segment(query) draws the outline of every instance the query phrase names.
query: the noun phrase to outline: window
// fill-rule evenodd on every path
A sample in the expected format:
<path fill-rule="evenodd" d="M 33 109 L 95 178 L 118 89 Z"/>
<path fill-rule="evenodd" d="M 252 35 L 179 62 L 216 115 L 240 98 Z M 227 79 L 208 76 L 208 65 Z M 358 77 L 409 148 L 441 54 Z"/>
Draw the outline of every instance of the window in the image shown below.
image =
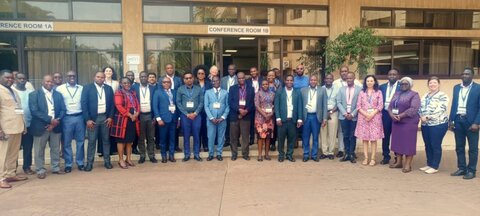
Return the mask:
<path fill-rule="evenodd" d="M 374 72 L 378 75 L 387 75 L 388 72 L 391 68 L 392 56 L 392 42 L 393 41 L 389 40 L 383 44 L 375 48 L 373 56 L 375 63 L 375 67 Z"/>
<path fill-rule="evenodd" d="M 174 64 L 177 75 L 182 75 L 184 72 L 189 71 L 196 66 L 200 64 L 206 65 L 208 67 L 213 65 L 217 65 L 221 56 L 219 48 L 220 48 L 220 40 L 216 38 L 180 37 L 145 36 L 146 52 L 145 58 L 146 60 L 146 71 L 162 74 L 164 73 L 164 66 L 169 63 L 173 63 Z"/>
<path fill-rule="evenodd" d="M 362 15 L 361 22 L 362 26 L 387 27 L 391 27 L 392 14 L 390 10 L 364 10 L 362 11 Z"/>
<path fill-rule="evenodd" d="M 273 68 L 277 68 L 281 69 L 281 46 L 280 48 L 281 43 L 281 39 L 279 38 L 259 38 L 260 50 L 260 67 L 259 69 L 263 75 L 267 75 L 266 74 L 267 71 Z"/>
<path fill-rule="evenodd" d="M 455 24 L 456 28 L 463 29 L 476 29 L 480 28 L 480 11 L 463 11 L 461 12 L 456 12 L 455 17 Z"/>
<path fill-rule="evenodd" d="M 302 42 L 304 41 L 300 40 L 294 40 L 293 43 L 293 49 L 294 51 L 303 50 Z"/>
<path fill-rule="evenodd" d="M 454 28 L 454 13 L 451 11 L 426 11 L 425 14 L 425 27 L 428 28 Z"/>
<path fill-rule="evenodd" d="M 1 1 L 0 2 L 0 19 L 9 19 L 13 18 L 14 10 L 13 11 L 14 5 L 14 0 L 3 0 Z"/>
<path fill-rule="evenodd" d="M 6 69 L 15 70 L 19 69 L 18 61 L 17 44 L 17 36 L 14 34 L 6 33 L 2 33 L 0 36 L 0 70 L 2 69 Z"/>
<path fill-rule="evenodd" d="M 419 55 L 420 41 L 410 40 L 393 40 L 393 64 L 394 68 L 398 68 L 401 72 L 402 75 L 418 75 L 420 70 L 419 69 Z"/>
<path fill-rule="evenodd" d="M 423 11 L 419 10 L 396 10 L 394 11 L 395 19 L 395 27 L 399 27 L 403 28 L 407 27 L 408 28 L 418 28 L 423 27 Z"/>
<path fill-rule="evenodd" d="M 194 22 L 199 23 L 237 23 L 237 8 L 235 7 L 228 7 L 206 6 L 194 6 L 193 9 L 193 18 Z"/>
<path fill-rule="evenodd" d="M 190 6 L 162 5 L 150 5 L 144 4 L 144 21 L 151 22 L 175 22 L 186 23 L 190 22 Z"/>
<path fill-rule="evenodd" d="M 73 20 L 81 20 L 104 21 L 122 21 L 121 6 L 121 2 L 119 1 L 108 2 L 86 1 L 73 1 Z"/>
<path fill-rule="evenodd" d="M 479 45 L 480 41 L 476 40 L 477 41 L 453 41 L 452 52 L 452 56 L 451 75 L 458 75 L 462 73 L 465 67 L 469 67 L 473 68 L 477 72 L 474 74 L 478 75 L 480 64 L 480 50 Z"/>
<path fill-rule="evenodd" d="M 283 10 L 280 8 L 255 7 L 241 7 L 240 11 L 241 19 L 241 23 L 246 24 L 282 24 L 283 16 Z"/>
<path fill-rule="evenodd" d="M 449 75 L 449 63 L 450 55 L 449 57 L 450 40 L 425 40 L 423 45 L 424 49 L 423 54 L 424 58 L 423 59 L 423 75 Z"/>
<path fill-rule="evenodd" d="M 30 0 L 18 0 L 17 5 L 18 3 L 18 18 L 21 18 L 33 20 L 56 20 L 54 19 L 63 20 L 69 20 L 69 4 L 67 0 L 44 0 L 40 1 Z"/>
<path fill-rule="evenodd" d="M 289 25 L 306 25 L 323 26 L 327 26 L 328 22 L 328 13 L 327 9 L 286 9 L 286 18 L 287 16 L 286 24 Z"/>

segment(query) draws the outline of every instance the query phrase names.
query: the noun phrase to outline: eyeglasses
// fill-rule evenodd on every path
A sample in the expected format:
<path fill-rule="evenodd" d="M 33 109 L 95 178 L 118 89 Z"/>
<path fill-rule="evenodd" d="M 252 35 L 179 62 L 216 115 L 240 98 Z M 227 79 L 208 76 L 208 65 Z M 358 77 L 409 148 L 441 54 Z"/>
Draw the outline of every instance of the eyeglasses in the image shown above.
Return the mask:
<path fill-rule="evenodd" d="M 304 70 L 304 68 L 297 68 L 297 70 Z"/>
<path fill-rule="evenodd" d="M 186 77 L 183 79 L 192 79 L 192 77 Z"/>
<path fill-rule="evenodd" d="M 162 83 L 172 83 L 169 81 L 162 81 Z"/>
<path fill-rule="evenodd" d="M 410 84 L 408 83 L 402 83 L 399 85 L 404 86 L 408 86 Z"/>

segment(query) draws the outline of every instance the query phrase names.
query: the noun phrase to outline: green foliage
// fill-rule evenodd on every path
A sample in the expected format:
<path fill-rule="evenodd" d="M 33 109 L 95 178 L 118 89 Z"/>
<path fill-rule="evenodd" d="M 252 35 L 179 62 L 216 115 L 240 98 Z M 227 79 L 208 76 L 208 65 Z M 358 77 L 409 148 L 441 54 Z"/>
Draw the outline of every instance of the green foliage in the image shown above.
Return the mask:
<path fill-rule="evenodd" d="M 355 71 L 359 73 L 361 77 L 365 76 L 370 68 L 374 66 L 373 54 L 376 47 L 384 42 L 384 37 L 375 35 L 374 29 L 357 27 L 355 28 L 343 33 L 333 40 L 328 39 L 325 46 L 326 62 L 326 72 L 330 73 L 334 71 L 344 64 L 350 65 L 357 64 Z"/>
<path fill-rule="evenodd" d="M 307 70 L 310 74 L 319 73 L 321 68 L 322 64 L 323 47 L 319 41 L 318 41 L 313 45 L 307 46 L 306 50 L 302 52 L 302 56 L 297 59 L 300 63 L 302 63 Z"/>

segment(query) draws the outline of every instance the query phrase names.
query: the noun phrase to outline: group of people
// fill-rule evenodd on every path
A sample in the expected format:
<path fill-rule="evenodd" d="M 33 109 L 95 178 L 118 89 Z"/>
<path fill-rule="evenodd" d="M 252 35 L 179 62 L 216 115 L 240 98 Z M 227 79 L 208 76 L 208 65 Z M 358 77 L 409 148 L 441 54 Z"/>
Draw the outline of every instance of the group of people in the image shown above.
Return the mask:
<path fill-rule="evenodd" d="M 319 78 L 315 75 L 304 75 L 304 65 L 297 65 L 294 74 L 288 74 L 282 79 L 279 69 L 268 70 L 267 77 L 262 77 L 256 67 L 251 67 L 249 79 L 232 64 L 228 66 L 228 74 L 220 79 L 218 67 L 205 68 L 200 66 L 180 77 L 176 76 L 173 64 L 166 64 L 164 76 L 157 78 L 155 73 L 139 72 L 139 83 L 135 83 L 135 74 L 130 71 L 117 81 L 115 71 L 110 66 L 95 74 L 94 82 L 82 86 L 78 84 L 76 71 L 69 71 L 64 84 L 62 74 L 44 75 L 41 87 L 35 90 L 24 73 L 0 70 L 0 188 L 11 188 L 10 182 L 28 179 L 16 174 L 19 147 L 23 148 L 23 171 L 29 175 L 36 174 L 39 179 L 46 178 L 45 157 L 46 143 L 50 146 L 51 168 L 53 174 L 71 173 L 74 162 L 80 171 L 92 171 L 96 151 L 102 154 L 105 169 L 112 169 L 111 154 L 117 151 L 119 159 L 118 166 L 124 169 L 135 166 L 131 155 L 137 148 L 140 155 L 139 163 L 144 163 L 147 156 L 152 163 L 156 163 L 155 148 L 159 144 L 162 163 L 175 162 L 174 152 L 182 150 L 178 145 L 178 134 L 183 132 L 183 162 L 191 159 L 190 137 L 193 137 L 193 159 L 201 162 L 200 151 L 208 152 L 207 161 L 222 159 L 223 146 L 230 145 L 233 161 L 239 157 L 238 145 L 244 160 L 250 160 L 249 149 L 256 136 L 258 145 L 258 161 L 271 160 L 269 152 L 278 148 L 278 161 L 295 161 L 293 154 L 298 138 L 302 141 L 303 161 L 340 158 L 342 162 L 357 163 L 356 146 L 357 138 L 362 141 L 364 150 L 363 165 L 376 166 L 377 140 L 382 139 L 383 158 L 379 164 L 390 164 L 390 168 L 401 168 L 404 173 L 411 172 L 413 157 L 416 153 L 417 129 L 420 121 L 427 158 L 426 166 L 419 169 L 429 174 L 438 172 L 442 154 L 442 140 L 449 127 L 455 134 L 458 170 L 451 175 L 471 179 L 475 177 L 478 152 L 478 133 L 480 121 L 480 86 L 473 81 L 473 70 L 467 67 L 462 74 L 462 84 L 455 85 L 450 114 L 446 113 L 450 98 L 440 90 L 440 78 L 430 76 L 428 83 L 429 92 L 422 97 L 412 89 L 414 81 L 408 77 L 399 78 L 399 70 L 393 69 L 388 72 L 388 82 L 380 86 L 375 75 L 367 75 L 361 84 L 347 66 L 340 67 L 340 78 L 334 81 L 334 74 L 326 74 L 323 87 L 319 85 Z M 465 154 L 466 137 L 469 144 L 469 162 L 467 166 Z M 85 135 L 88 140 L 86 162 L 84 150 Z M 32 150 L 34 150 L 35 171 L 31 170 L 32 160 Z M 65 162 L 64 170 L 60 168 L 61 153 Z M 391 164 L 390 141 L 395 160 Z M 73 139 L 76 145 L 75 158 L 72 147 Z M 334 154 L 338 137 L 338 152 Z"/>

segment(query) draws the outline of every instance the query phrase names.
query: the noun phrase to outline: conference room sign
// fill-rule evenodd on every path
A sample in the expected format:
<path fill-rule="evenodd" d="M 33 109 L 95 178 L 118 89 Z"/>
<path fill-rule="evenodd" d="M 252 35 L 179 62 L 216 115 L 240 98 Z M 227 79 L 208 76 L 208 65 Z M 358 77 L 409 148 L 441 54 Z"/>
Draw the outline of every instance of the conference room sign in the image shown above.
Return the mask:
<path fill-rule="evenodd" d="M 266 26 L 239 26 L 217 25 L 209 25 L 208 24 L 207 29 L 208 34 L 229 35 L 270 35 L 270 28 Z"/>
<path fill-rule="evenodd" d="M 47 22 L 27 21 L 4 21 L 0 20 L 0 31 L 52 31 L 54 30 L 54 26 L 53 22 Z"/>

